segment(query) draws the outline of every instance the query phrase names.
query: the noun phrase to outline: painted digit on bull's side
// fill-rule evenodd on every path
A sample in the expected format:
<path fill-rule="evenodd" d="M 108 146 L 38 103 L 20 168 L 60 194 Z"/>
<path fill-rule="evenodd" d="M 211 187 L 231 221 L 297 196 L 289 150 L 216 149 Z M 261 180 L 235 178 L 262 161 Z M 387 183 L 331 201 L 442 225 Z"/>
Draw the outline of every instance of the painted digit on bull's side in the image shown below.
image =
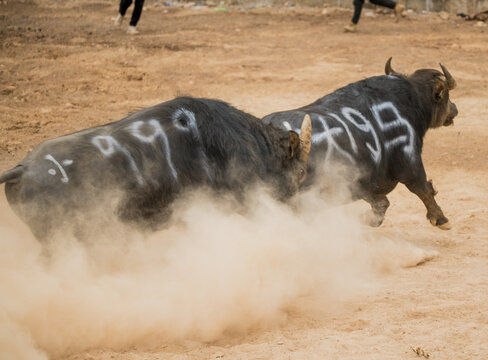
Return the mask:
<path fill-rule="evenodd" d="M 117 152 L 121 152 L 126 158 L 132 171 L 134 172 L 136 179 L 139 185 L 144 185 L 145 182 L 140 172 L 134 159 L 130 153 L 126 148 L 119 144 L 117 140 L 111 136 L 104 136 L 100 135 L 92 138 L 92 142 L 99 150 L 104 156 L 109 157 Z"/>
<path fill-rule="evenodd" d="M 385 148 L 388 152 L 392 148 L 403 143 L 403 152 L 411 159 L 413 159 L 414 153 L 414 130 L 408 121 L 401 116 L 397 108 L 390 102 L 386 102 L 375 105 L 371 109 L 377 123 L 383 133 L 385 133 L 394 128 L 403 127 L 407 129 L 407 134 L 400 135 L 390 140 L 385 140 Z M 388 111 L 394 113 L 394 120 L 386 123 L 383 120 L 381 113 Z"/>
<path fill-rule="evenodd" d="M 44 158 L 49 161 L 50 161 L 55 164 L 58 168 L 62 176 L 61 181 L 61 182 L 65 183 L 69 183 L 69 178 L 66 171 L 65 170 L 61 165 L 51 154 L 47 154 Z M 66 159 L 68 160 L 61 161 L 63 165 L 67 166 L 71 165 L 74 161 Z M 51 168 L 48 171 L 49 174 L 53 176 L 57 173 L 55 169 Z"/>
<path fill-rule="evenodd" d="M 201 138 L 198 129 L 198 127 L 195 116 L 193 112 L 183 108 L 180 108 L 175 111 L 172 117 L 172 121 L 174 126 L 178 129 L 182 131 L 192 133 L 199 142 Z M 202 149 L 201 153 L 202 161 L 202 165 L 209 181 L 213 183 L 213 179 L 210 172 L 210 168 L 208 159 L 206 154 Z"/>
<path fill-rule="evenodd" d="M 199 137 L 199 134 L 195 116 L 194 113 L 186 109 L 180 108 L 182 109 L 177 109 L 174 113 L 172 117 L 172 121 L 175 127 L 180 130 L 187 132 L 191 132 Z"/>
<path fill-rule="evenodd" d="M 162 139 L 166 154 L 166 158 L 168 166 L 173 177 L 176 182 L 178 179 L 178 175 L 172 162 L 171 156 L 171 152 L 168 139 L 166 134 L 163 129 L 160 123 L 156 119 L 152 119 L 148 121 L 137 121 L 131 124 L 130 130 L 132 135 L 139 139 L 141 141 L 147 143 L 152 143 L 158 136 Z M 144 135 L 141 131 L 141 127 L 146 124 L 152 127 L 152 132 L 148 135 Z"/>
<path fill-rule="evenodd" d="M 373 160 L 376 164 L 380 163 L 382 157 L 380 144 L 379 139 L 372 124 L 364 117 L 362 113 L 355 109 L 348 107 L 341 108 L 341 112 L 346 120 L 347 120 L 360 130 L 366 133 L 370 133 L 372 136 L 374 141 L 374 145 L 366 141 L 366 146 L 370 152 Z M 362 121 L 357 123 L 356 119 L 360 119 Z"/>

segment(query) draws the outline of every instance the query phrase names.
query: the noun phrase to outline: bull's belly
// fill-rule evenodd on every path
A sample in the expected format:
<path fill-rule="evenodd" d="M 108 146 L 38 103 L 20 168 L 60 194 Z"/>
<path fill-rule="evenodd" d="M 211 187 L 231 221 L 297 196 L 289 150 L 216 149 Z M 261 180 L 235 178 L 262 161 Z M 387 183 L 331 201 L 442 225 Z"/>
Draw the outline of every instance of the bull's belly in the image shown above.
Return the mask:
<path fill-rule="evenodd" d="M 372 196 L 377 196 L 386 195 L 389 193 L 397 186 L 398 182 L 397 180 L 381 179 L 376 179 L 368 177 L 369 178 L 360 179 L 358 188 L 358 192 L 361 198 Z"/>

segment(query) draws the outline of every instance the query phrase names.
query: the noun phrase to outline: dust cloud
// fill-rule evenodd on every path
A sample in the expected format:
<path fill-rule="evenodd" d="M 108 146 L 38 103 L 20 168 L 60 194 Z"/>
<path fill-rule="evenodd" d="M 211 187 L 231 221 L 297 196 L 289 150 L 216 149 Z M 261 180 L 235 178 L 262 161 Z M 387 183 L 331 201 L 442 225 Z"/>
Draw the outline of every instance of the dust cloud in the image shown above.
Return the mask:
<path fill-rule="evenodd" d="M 119 225 L 108 237 L 106 231 L 86 244 L 61 235 L 50 242 L 51 258 L 48 262 L 40 257 L 43 248 L 11 212 L 4 198 L 0 202 L 0 359 L 43 359 L 71 354 L 97 347 L 121 349 L 131 346 L 153 346 L 190 339 L 196 341 L 210 341 L 280 325 L 286 322 L 291 308 L 298 312 L 332 311 L 336 305 L 373 290 L 378 279 L 385 271 L 418 263 L 431 254 L 406 243 L 378 236 L 358 221 L 363 209 L 357 206 L 329 206 L 313 191 L 302 194 L 289 206 L 275 201 L 262 189 L 245 206 L 235 212 L 234 203 L 227 199 L 217 200 L 205 192 L 192 193 L 176 203 L 172 222 L 165 229 L 150 235 L 143 235 Z"/>

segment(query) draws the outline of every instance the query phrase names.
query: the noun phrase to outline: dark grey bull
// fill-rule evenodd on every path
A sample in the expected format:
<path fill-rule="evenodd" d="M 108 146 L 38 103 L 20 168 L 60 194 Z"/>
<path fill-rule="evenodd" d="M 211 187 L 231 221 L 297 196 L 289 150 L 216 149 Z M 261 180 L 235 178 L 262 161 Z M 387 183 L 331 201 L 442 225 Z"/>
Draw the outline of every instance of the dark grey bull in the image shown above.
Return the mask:
<path fill-rule="evenodd" d="M 246 187 L 258 181 L 269 182 L 279 198 L 291 197 L 305 178 L 311 138 L 311 119 L 305 121 L 300 137 L 295 131 L 286 131 L 263 123 L 257 118 L 220 101 L 182 97 L 137 112 L 119 121 L 46 141 L 35 148 L 20 164 L 0 175 L 0 183 L 5 183 L 6 196 L 13 209 L 29 226 L 35 235 L 41 239 L 51 234 L 53 230 L 65 224 L 81 228 L 89 226 L 84 215 L 96 208 L 96 203 L 106 201 L 108 193 L 117 195 L 116 212 L 119 218 L 145 226 L 157 226 L 167 218 L 169 205 L 182 190 L 204 185 L 219 191 L 229 191 L 239 196 Z"/>
<path fill-rule="evenodd" d="M 427 208 L 427 217 L 433 225 L 443 229 L 449 229 L 448 220 L 434 199 L 436 193 L 431 181 L 428 181 L 421 157 L 423 138 L 428 129 L 451 125 L 458 112 L 456 106 L 449 100 L 449 91 L 455 88 L 457 82 L 441 63 L 442 72 L 431 69 L 421 69 L 408 76 L 392 70 L 390 57 L 385 66 L 386 76 L 375 76 L 348 85 L 302 108 L 270 114 L 262 120 L 267 124 L 271 124 L 288 129 L 298 129 L 305 114 L 309 114 L 312 119 L 313 133 L 308 176 L 303 186 L 332 177 L 330 172 L 345 168 L 353 171 L 346 172 L 351 178 L 347 188 L 354 199 L 364 199 L 373 207 L 368 220 L 372 226 L 379 226 L 382 222 L 389 203 L 386 195 L 393 190 L 399 182 L 406 185 L 408 189 L 419 197 Z"/>

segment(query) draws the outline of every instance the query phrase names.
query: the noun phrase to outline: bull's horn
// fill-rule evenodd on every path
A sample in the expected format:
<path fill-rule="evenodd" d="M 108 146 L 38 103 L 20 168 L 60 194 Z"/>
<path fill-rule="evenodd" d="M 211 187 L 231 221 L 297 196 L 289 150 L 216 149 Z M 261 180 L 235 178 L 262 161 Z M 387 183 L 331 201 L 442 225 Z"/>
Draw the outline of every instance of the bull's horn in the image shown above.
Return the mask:
<path fill-rule="evenodd" d="M 403 76 L 403 74 L 399 73 L 392 69 L 391 64 L 392 57 L 390 57 L 387 61 L 385 65 L 385 73 L 386 75 Z"/>
<path fill-rule="evenodd" d="M 301 126 L 300 137 L 300 160 L 301 160 L 307 163 L 311 146 L 312 128 L 311 117 L 307 114 L 305 116 Z"/>
<path fill-rule="evenodd" d="M 17 182 L 23 173 L 24 173 L 25 169 L 22 165 L 19 165 L 14 168 L 7 171 L 0 175 L 0 184 L 1 184 L 5 182 Z"/>
<path fill-rule="evenodd" d="M 439 64 L 443 72 L 446 79 L 446 83 L 449 91 L 455 88 L 456 86 L 457 85 L 455 80 L 449 72 L 443 65 L 441 62 L 440 64 Z"/>

